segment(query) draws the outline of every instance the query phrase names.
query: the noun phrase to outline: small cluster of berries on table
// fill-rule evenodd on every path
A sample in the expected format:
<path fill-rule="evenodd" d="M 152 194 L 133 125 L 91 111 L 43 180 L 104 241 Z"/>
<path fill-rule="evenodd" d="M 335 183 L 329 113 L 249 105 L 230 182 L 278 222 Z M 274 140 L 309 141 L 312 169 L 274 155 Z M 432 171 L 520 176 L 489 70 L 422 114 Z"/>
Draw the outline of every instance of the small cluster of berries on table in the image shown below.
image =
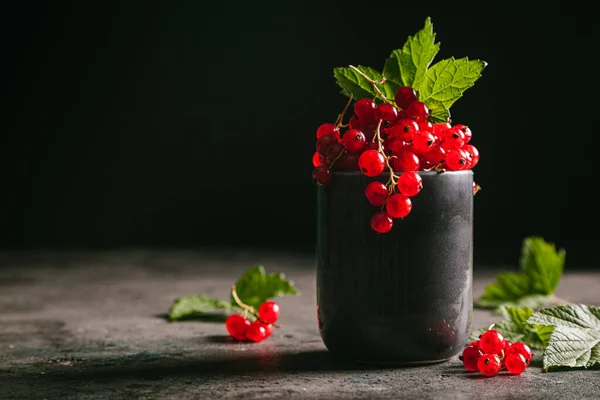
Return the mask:
<path fill-rule="evenodd" d="M 420 94 L 412 88 L 405 85 L 396 92 L 394 102 L 378 104 L 370 98 L 363 98 L 356 101 L 353 107 L 353 113 L 347 124 L 343 124 L 344 115 L 352 100 L 352 96 L 335 123 L 325 123 L 319 126 L 316 133 L 316 148 L 312 161 L 314 167 L 312 178 L 318 185 L 326 185 L 333 179 L 333 169 L 359 171 L 371 178 L 379 177 L 387 169 L 389 173 L 387 184 L 374 179 L 365 189 L 365 194 L 370 204 L 381 208 L 371 219 L 371 228 L 378 233 L 386 233 L 392 230 L 394 219 L 403 219 L 411 212 L 412 206 L 411 198 L 419 193 L 423 187 L 422 179 L 417 171 L 454 171 L 471 169 L 479 162 L 479 150 L 470 143 L 472 136 L 471 129 L 465 124 L 439 123 L 430 123 L 430 112 L 426 104 L 418 100 Z M 474 194 L 481 188 L 474 183 L 473 190 Z"/>
<path fill-rule="evenodd" d="M 479 340 L 472 342 L 465 348 L 459 357 L 466 369 L 472 372 L 479 372 L 484 375 L 489 377 L 497 375 L 501 370 L 506 369 L 510 374 L 518 375 L 522 373 L 530 363 L 534 355 L 529 346 L 522 342 L 516 342 L 512 343 L 504 338 L 498 331 L 491 329 L 486 331 L 480 336 Z"/>
<path fill-rule="evenodd" d="M 253 342 L 260 342 L 268 338 L 272 334 L 275 324 L 279 317 L 280 311 L 279 305 L 272 301 L 266 301 L 261 304 L 255 316 L 257 318 L 252 322 L 248 319 L 246 315 L 238 314 L 233 314 L 228 317 L 226 321 L 226 328 L 231 337 L 240 341 L 245 341 L 249 340 Z"/>

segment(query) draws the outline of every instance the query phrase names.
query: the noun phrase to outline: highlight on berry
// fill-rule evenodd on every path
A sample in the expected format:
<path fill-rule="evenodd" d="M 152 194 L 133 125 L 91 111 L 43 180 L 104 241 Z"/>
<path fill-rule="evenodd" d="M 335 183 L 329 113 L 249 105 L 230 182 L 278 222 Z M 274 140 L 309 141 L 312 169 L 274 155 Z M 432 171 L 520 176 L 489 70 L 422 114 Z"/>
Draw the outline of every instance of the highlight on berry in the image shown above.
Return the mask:
<path fill-rule="evenodd" d="M 312 158 L 313 169 L 312 178 L 319 185 L 328 185 L 334 178 L 334 170 L 359 171 L 373 180 L 366 186 L 365 195 L 370 204 L 381 208 L 372 216 L 371 227 L 375 232 L 383 234 L 391 230 L 395 220 L 406 218 L 412 210 L 412 197 L 417 196 L 424 186 L 419 171 L 452 171 L 471 170 L 478 164 L 480 156 L 477 148 L 471 143 L 472 132 L 467 124 L 431 123 L 429 109 L 424 102 L 419 101 L 419 92 L 405 85 L 397 90 L 394 100 L 378 104 L 374 99 L 362 98 L 354 101 L 351 114 L 345 124 L 344 118 L 353 101 L 352 96 L 334 123 L 323 123 L 316 129 L 316 149 Z M 482 188 L 473 183 L 473 196 Z M 371 81 L 374 86 L 379 82 Z"/>

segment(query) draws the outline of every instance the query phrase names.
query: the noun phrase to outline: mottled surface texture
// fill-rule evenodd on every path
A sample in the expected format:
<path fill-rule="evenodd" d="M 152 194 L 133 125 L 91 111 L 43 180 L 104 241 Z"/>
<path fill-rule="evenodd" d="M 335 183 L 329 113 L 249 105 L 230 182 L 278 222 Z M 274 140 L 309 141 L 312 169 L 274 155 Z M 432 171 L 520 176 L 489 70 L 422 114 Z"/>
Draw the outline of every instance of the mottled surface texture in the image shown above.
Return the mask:
<path fill-rule="evenodd" d="M 366 398 L 471 399 L 475 398 L 526 399 L 600 399 L 600 370 L 542 373 L 538 360 L 523 375 L 488 378 L 466 373 L 457 359 L 427 366 L 396 368 L 354 364 L 333 359 L 322 343 L 317 327 L 316 309 L 315 256 L 298 254 L 233 251 L 203 252 L 156 252 L 131 251 L 121 252 L 53 254 L 32 253 L 28 254 L 3 253 L 0 260 L 0 399 L 145 399 L 282 398 L 347 399 Z M 283 271 L 303 291 L 300 296 L 281 298 L 281 326 L 267 341 L 257 344 L 234 343 L 225 336 L 224 323 L 218 320 L 170 323 L 163 317 L 174 298 L 183 294 L 202 293 L 227 299 L 229 286 L 243 270 L 255 264 L 263 264 L 268 271 Z M 600 273 L 568 271 L 558 290 L 558 295 L 570 301 L 600 304 Z M 474 295 L 478 296 L 497 271 L 487 271 L 476 264 L 474 272 Z M 474 310 L 473 327 L 486 325 L 496 319 L 489 312 Z M 362 324 L 361 315 L 355 315 L 355 324 Z"/>

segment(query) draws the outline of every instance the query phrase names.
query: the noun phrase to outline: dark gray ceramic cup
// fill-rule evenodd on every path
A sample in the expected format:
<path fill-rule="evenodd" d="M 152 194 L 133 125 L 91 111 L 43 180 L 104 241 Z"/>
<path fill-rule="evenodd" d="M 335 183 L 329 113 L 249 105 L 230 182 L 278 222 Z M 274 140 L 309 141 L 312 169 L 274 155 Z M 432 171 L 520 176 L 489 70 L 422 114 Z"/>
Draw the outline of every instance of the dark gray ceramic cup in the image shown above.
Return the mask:
<path fill-rule="evenodd" d="M 335 171 L 331 183 L 317 188 L 318 213 L 317 218 L 317 309 L 320 332 L 325 345 L 334 355 L 366 362 L 402 364 L 440 362 L 458 355 L 464 347 L 471 327 L 472 303 L 473 211 L 473 171 L 433 172 L 420 172 L 424 187 L 420 193 L 411 198 L 413 205 L 411 213 L 403 219 L 394 220 L 393 230 L 385 234 L 375 233 L 370 226 L 370 219 L 379 209 L 368 202 L 364 193 L 365 188 L 374 178 L 386 182 L 387 176 L 370 178 L 357 171 Z"/>

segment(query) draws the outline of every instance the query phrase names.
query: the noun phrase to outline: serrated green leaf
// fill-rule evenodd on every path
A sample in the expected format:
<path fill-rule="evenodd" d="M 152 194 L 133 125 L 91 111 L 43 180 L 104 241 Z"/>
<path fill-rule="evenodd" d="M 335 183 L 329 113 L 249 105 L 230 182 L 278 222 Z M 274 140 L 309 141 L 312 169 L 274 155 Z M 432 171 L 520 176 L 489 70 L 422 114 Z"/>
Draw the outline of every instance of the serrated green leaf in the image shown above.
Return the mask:
<path fill-rule="evenodd" d="M 564 249 L 557 251 L 554 244 L 546 242 L 540 237 L 528 237 L 523 242 L 520 264 L 522 273 L 528 277 L 532 285 L 531 292 L 548 295 L 554 293 L 560 281 L 564 268 L 565 256 L 566 254 Z"/>
<path fill-rule="evenodd" d="M 172 321 L 176 321 L 193 317 L 202 314 L 212 312 L 218 310 L 229 310 L 231 307 L 231 303 L 217 299 L 210 296 L 202 295 L 190 295 L 188 296 L 183 296 L 176 299 L 170 308 L 169 313 L 169 319 Z"/>
<path fill-rule="evenodd" d="M 285 279 L 284 273 L 271 273 L 267 274 L 263 266 L 257 266 L 245 272 L 235 284 L 237 294 L 242 302 L 257 309 L 263 302 L 275 297 L 286 295 L 296 295 L 300 293 L 292 281 Z M 237 304 L 232 295 L 231 298 L 231 305 Z"/>
<path fill-rule="evenodd" d="M 352 96 L 354 99 L 367 98 L 372 98 L 376 96 L 372 85 L 368 80 L 353 69 L 349 67 L 339 67 L 334 69 L 334 75 L 336 82 L 342 90 L 341 93 L 348 97 Z M 360 66 L 359 65 L 358 69 L 365 68 Z"/>
<path fill-rule="evenodd" d="M 446 122 L 449 117 L 449 110 L 452 104 L 462 96 L 463 92 L 474 85 L 475 81 L 481 77 L 481 73 L 487 65 L 486 61 L 478 60 L 470 60 L 466 57 L 458 59 L 452 58 L 442 60 L 430 67 L 427 71 L 424 78 L 415 88 L 419 93 L 419 100 L 426 103 L 430 109 L 431 118 L 437 122 Z"/>
<path fill-rule="evenodd" d="M 430 17 L 428 17 L 425 22 L 424 27 L 412 36 L 409 36 L 402 48 L 393 50 L 384 65 L 383 75 L 391 82 L 393 82 L 396 90 L 402 86 L 418 87 L 423 79 L 428 68 L 438 52 L 440 47 L 440 43 L 435 43 L 435 35 Z"/>
<path fill-rule="evenodd" d="M 482 308 L 495 308 L 502 305 L 516 307 L 529 307 L 533 309 L 556 302 L 553 294 L 561 279 L 564 266 L 565 254 L 564 250 L 557 251 L 552 243 L 545 242 L 543 238 L 534 236 L 523 239 L 520 261 L 520 273 L 502 273 L 497 276 L 497 280 L 486 287 L 482 296 L 474 301 L 474 306 Z"/>
<path fill-rule="evenodd" d="M 580 367 L 587 368 L 600 365 L 600 307 L 580 304 L 572 304 L 570 305 L 561 305 L 540 310 L 527 319 L 527 323 L 536 326 L 552 326 L 553 330 L 543 356 L 543 368 L 547 370 L 554 367 Z"/>
<path fill-rule="evenodd" d="M 529 317 L 534 314 L 534 310 L 527 307 L 521 308 L 500 306 L 498 311 L 505 319 L 494 324 L 492 329 L 496 330 L 502 334 L 506 340 L 513 342 L 520 341 L 526 343 L 533 349 L 543 349 L 549 341 L 553 328 L 545 326 L 534 326 L 526 322 Z M 480 334 L 490 327 L 483 327 L 470 333 L 470 340 L 477 340 Z"/>

